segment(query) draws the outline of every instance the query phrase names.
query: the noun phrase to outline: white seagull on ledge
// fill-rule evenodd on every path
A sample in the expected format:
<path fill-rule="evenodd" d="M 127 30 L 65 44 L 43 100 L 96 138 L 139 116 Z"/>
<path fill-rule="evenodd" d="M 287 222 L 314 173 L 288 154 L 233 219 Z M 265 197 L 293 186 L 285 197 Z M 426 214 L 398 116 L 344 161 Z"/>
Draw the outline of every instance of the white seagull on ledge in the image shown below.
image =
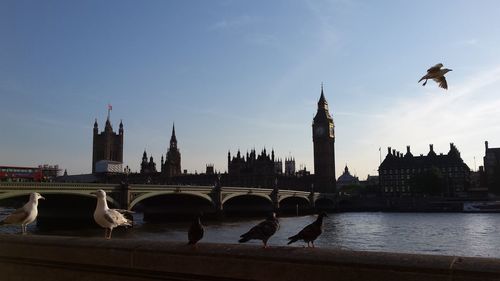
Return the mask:
<path fill-rule="evenodd" d="M 33 222 L 37 218 L 38 212 L 37 208 L 39 199 L 46 199 L 38 193 L 34 192 L 30 194 L 30 198 L 28 202 L 21 208 L 17 209 L 1 221 L 0 225 L 9 224 L 20 224 L 22 228 L 22 235 L 27 233 L 26 229 L 27 225 Z"/>
<path fill-rule="evenodd" d="M 91 193 L 97 196 L 97 203 L 96 208 L 94 212 L 94 219 L 96 223 L 105 229 L 105 238 L 110 240 L 113 228 L 120 226 L 132 226 L 132 221 L 124 217 L 123 213 L 134 213 L 128 210 L 116 209 L 110 209 L 107 204 L 105 191 L 101 190 L 96 191 Z"/>

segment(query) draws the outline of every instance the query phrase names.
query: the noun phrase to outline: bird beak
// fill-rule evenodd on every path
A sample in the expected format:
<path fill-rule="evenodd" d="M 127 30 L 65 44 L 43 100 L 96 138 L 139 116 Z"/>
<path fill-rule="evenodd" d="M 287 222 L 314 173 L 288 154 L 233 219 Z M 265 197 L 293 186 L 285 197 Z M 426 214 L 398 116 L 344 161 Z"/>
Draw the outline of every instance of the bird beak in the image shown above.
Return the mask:
<path fill-rule="evenodd" d="M 97 196 L 97 193 L 95 192 L 91 192 L 89 193 L 95 196 Z"/>
<path fill-rule="evenodd" d="M 46 199 L 42 196 L 40 196 L 39 199 L 41 199 L 45 200 Z"/>
<path fill-rule="evenodd" d="M 449 69 L 449 71 L 454 71 L 451 69 Z"/>

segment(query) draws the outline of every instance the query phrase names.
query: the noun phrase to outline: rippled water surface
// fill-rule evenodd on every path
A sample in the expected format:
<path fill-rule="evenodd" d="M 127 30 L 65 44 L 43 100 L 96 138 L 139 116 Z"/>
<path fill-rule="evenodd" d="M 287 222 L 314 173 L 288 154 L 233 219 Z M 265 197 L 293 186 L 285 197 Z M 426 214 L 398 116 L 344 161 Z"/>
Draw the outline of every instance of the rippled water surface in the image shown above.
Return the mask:
<path fill-rule="evenodd" d="M 329 215 L 324 222 L 324 232 L 314 244 L 319 247 L 355 250 L 397 252 L 449 255 L 492 257 L 500 258 L 500 214 L 426 213 L 338 213 Z M 113 232 L 113 239 L 137 239 L 179 241 L 187 241 L 187 229 L 190 223 L 143 223 L 141 214 L 135 214 L 135 227 L 127 229 L 118 229 Z M 205 236 L 201 242 L 236 243 L 240 235 L 263 219 L 233 219 L 221 221 L 205 221 Z M 269 241 L 269 245 L 286 245 L 287 237 L 295 234 L 308 224 L 315 220 L 315 216 L 280 217 L 280 229 Z M 44 235 L 60 235 L 94 237 L 102 237 L 104 233 L 102 229 L 91 227 L 75 230 L 64 230 L 41 231 L 34 224 L 29 227 L 30 233 Z M 20 227 L 9 226 L 1 226 L 0 233 L 20 233 Z M 299 242 L 291 245 L 301 247 L 305 244 Z M 260 244 L 257 240 L 248 243 Z"/>

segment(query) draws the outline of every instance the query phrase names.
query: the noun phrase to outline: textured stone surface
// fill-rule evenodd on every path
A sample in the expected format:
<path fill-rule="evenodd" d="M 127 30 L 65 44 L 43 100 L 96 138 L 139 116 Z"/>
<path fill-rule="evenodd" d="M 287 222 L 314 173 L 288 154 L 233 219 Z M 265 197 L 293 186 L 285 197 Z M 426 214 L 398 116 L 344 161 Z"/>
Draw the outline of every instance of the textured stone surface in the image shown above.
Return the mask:
<path fill-rule="evenodd" d="M 338 281 L 375 280 L 387 281 L 396 280 L 480 280 L 484 281 L 500 280 L 500 259 L 387 253 L 375 252 L 344 251 L 331 249 L 318 249 L 290 247 L 278 247 L 266 249 L 250 245 L 218 244 L 200 243 L 197 248 L 174 242 L 162 242 L 143 240 L 106 240 L 98 238 L 82 238 L 72 237 L 0 235 L 0 280 L 74 280 L 196 280 L 334 280 Z"/>

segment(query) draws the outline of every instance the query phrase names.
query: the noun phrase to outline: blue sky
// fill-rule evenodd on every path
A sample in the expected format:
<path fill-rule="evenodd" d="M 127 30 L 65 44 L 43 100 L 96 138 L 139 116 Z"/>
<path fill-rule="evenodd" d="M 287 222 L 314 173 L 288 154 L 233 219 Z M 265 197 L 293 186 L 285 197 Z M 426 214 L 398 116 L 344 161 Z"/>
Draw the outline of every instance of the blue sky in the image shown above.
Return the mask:
<path fill-rule="evenodd" d="M 496 1 L 358 1 L 354 0 L 312 1 L 36 1 L 0 1 L 0 165 L 19 165 L 58 164 L 72 174 L 91 172 L 92 127 L 95 117 L 103 129 L 108 102 L 113 105 L 111 120 L 116 130 L 121 118 L 125 128 L 124 162 L 136 171 L 145 148 L 158 164 L 161 156 L 166 153 L 174 121 L 182 162 L 182 169 L 201 172 L 211 162 L 219 172 L 227 170 L 227 151 L 273 149 L 278 157 L 294 156 L 298 165 L 313 170 L 311 125 L 322 81 L 336 127 L 336 163 L 339 176 L 346 163 L 352 172 L 363 178 L 368 174 L 375 174 L 379 163 L 379 146 L 384 158 L 388 145 L 404 152 L 409 144 L 414 155 L 426 154 L 432 142 L 436 152 L 448 153 L 450 141 L 455 143 L 470 168 L 481 165 L 485 139 L 494 147 L 500 147 L 500 57 L 498 53 L 500 45 L 500 3 Z M 425 88 L 416 83 L 427 68 L 439 62 L 454 70 L 448 74 L 449 91 L 444 91 L 430 81 Z"/>

